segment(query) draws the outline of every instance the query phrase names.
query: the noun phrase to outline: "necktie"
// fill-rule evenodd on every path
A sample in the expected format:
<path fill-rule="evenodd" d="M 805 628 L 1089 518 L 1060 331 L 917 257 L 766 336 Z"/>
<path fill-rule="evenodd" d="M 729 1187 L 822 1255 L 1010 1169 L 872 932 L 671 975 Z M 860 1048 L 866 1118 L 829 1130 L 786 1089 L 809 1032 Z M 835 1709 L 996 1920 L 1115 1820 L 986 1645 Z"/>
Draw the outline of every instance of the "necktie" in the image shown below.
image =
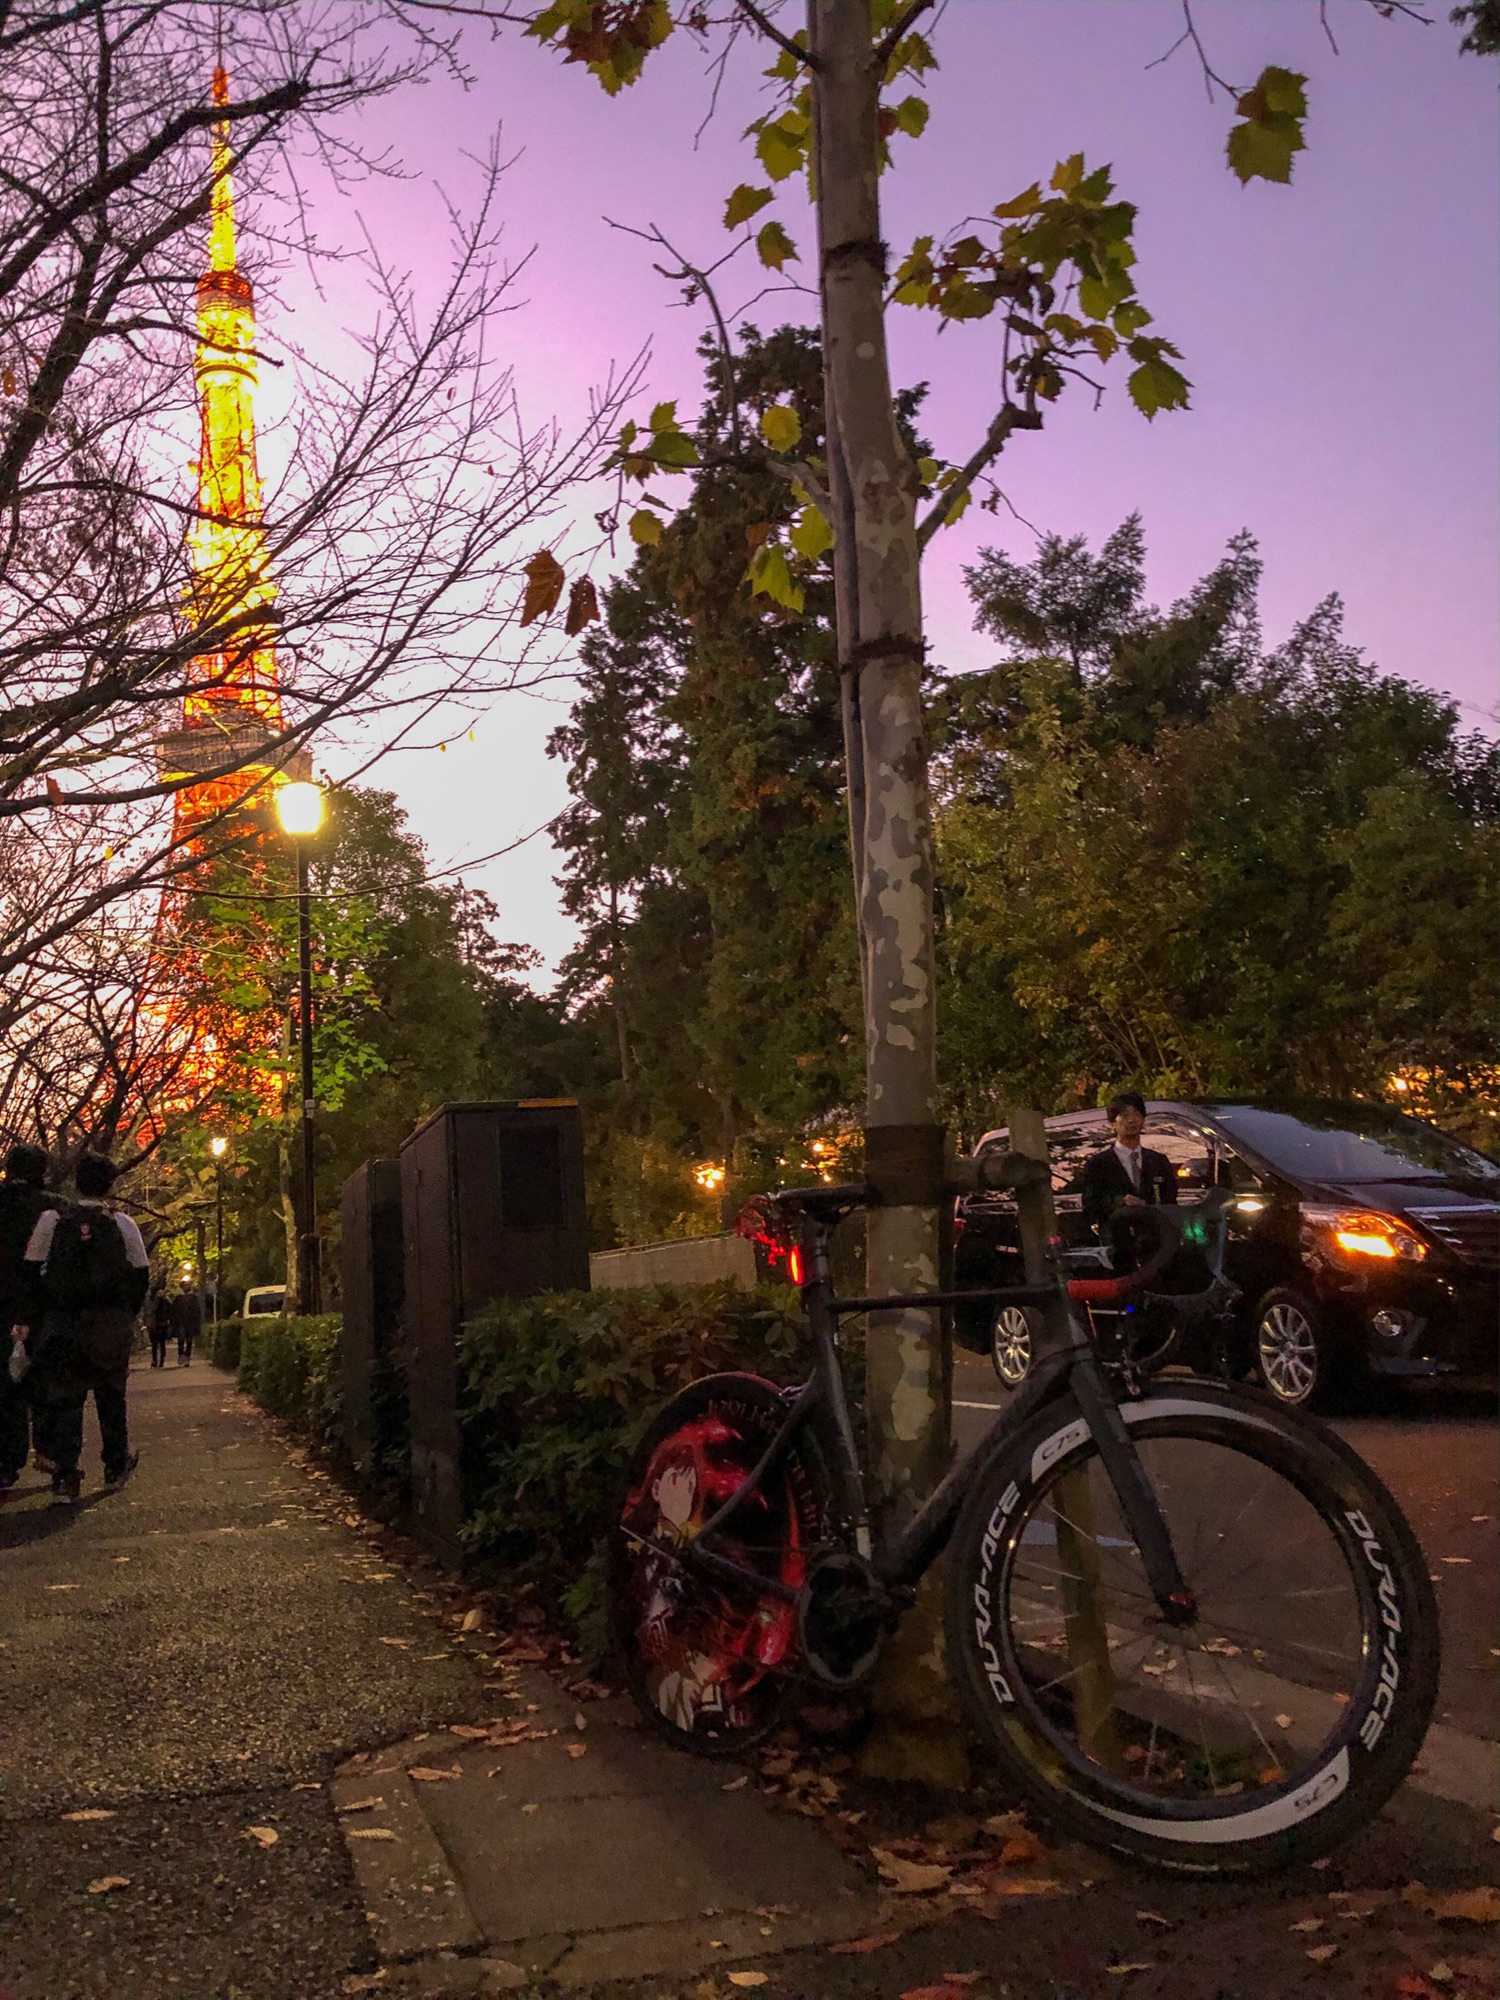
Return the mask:
<path fill-rule="evenodd" d="M 1130 1170 L 1133 1183 L 1138 1192 L 1141 1187 L 1141 1155 L 1138 1149 L 1130 1154 Z"/>

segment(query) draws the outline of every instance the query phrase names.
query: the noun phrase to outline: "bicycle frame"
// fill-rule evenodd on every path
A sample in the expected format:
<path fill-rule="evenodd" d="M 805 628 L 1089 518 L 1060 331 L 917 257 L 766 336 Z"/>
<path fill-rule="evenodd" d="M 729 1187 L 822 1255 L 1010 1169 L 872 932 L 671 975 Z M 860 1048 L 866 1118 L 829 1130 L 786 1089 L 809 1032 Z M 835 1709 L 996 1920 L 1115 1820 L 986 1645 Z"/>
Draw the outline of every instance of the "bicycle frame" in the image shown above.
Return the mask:
<path fill-rule="evenodd" d="M 994 1443 L 1072 1387 L 1084 1413 L 1164 1619 L 1175 1625 L 1190 1622 L 1197 1609 L 1183 1578 L 1165 1521 L 1092 1343 L 1061 1282 L 864 1298 L 835 1297 L 827 1253 L 832 1226 L 809 1215 L 800 1231 L 803 1278 L 800 1288 L 812 1335 L 815 1362 L 809 1379 L 797 1392 L 785 1419 L 741 1486 L 707 1519 L 680 1558 L 687 1564 L 752 1586 L 758 1594 L 798 1602 L 800 1590 L 745 1568 L 711 1546 L 780 1464 L 804 1429 L 814 1430 L 835 1483 L 835 1501 L 874 1585 L 893 1607 L 903 1601 L 948 1542 L 966 1494 Z M 856 1313 L 969 1303 L 979 1300 L 1044 1307 L 1052 1346 L 970 1456 L 955 1465 L 904 1530 L 877 1550 L 874 1546 L 861 1466 L 839 1360 L 839 1319 Z"/>

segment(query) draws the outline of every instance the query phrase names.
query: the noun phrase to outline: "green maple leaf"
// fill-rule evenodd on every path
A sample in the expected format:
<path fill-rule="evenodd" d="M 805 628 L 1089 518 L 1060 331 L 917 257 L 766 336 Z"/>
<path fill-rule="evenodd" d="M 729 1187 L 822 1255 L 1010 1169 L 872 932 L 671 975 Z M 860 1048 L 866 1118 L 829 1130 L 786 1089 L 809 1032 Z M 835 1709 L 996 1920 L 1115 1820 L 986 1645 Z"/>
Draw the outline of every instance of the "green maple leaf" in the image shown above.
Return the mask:
<path fill-rule="evenodd" d="M 804 608 L 804 591 L 793 578 L 783 549 L 778 544 L 766 543 L 757 550 L 750 566 L 751 595 L 764 594 L 788 610 L 799 612 Z"/>
<path fill-rule="evenodd" d="M 762 227 L 756 237 L 757 252 L 763 265 L 778 270 L 782 269 L 787 261 L 798 259 L 799 255 L 794 244 L 778 221 L 771 221 Z"/>
<path fill-rule="evenodd" d="M 761 432 L 773 449 L 779 452 L 788 452 L 798 441 L 801 434 L 800 418 L 794 407 L 778 405 L 765 410 L 760 419 Z"/>
<path fill-rule="evenodd" d="M 731 231 L 750 218 L 775 198 L 772 191 L 742 183 L 735 188 L 727 200 L 722 225 Z"/>
<path fill-rule="evenodd" d="M 1306 77 L 1271 64 L 1264 70 L 1254 86 L 1239 98 L 1236 108 L 1243 122 L 1231 128 L 1225 147 L 1229 164 L 1244 185 L 1254 177 L 1285 184 L 1291 180 L 1294 154 L 1304 148 L 1303 123 L 1307 114 Z"/>

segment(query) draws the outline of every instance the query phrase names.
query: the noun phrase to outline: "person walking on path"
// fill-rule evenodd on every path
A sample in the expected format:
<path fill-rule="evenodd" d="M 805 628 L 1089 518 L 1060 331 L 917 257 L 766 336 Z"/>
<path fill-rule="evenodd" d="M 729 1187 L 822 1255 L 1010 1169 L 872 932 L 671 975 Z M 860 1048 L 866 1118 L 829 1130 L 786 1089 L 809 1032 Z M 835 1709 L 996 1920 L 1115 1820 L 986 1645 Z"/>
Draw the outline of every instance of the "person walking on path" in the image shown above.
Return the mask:
<path fill-rule="evenodd" d="M 178 1362 L 180 1366 L 191 1365 L 194 1345 L 201 1329 L 201 1312 L 196 1291 L 185 1284 L 171 1304 L 172 1322 L 176 1329 Z"/>
<path fill-rule="evenodd" d="M 80 1495 L 84 1403 L 92 1389 L 99 1423 L 106 1491 L 118 1490 L 138 1462 L 129 1450 L 126 1391 L 134 1321 L 149 1287 L 148 1256 L 134 1220 L 110 1207 L 107 1199 L 118 1170 L 99 1155 L 84 1155 L 75 1171 L 78 1202 L 66 1209 L 50 1205 L 35 1224 L 25 1252 L 23 1282 L 34 1339 L 35 1392 L 45 1405 L 47 1449 L 54 1463 L 53 1498 L 58 1503 L 74 1502 Z"/>
<path fill-rule="evenodd" d="M 22 1313 L 23 1261 L 27 1245 L 39 1217 L 49 1204 L 44 1187 L 48 1156 L 39 1147 L 23 1144 L 10 1148 L 0 1184 L 0 1494 L 14 1488 L 30 1451 L 29 1352 L 23 1340 L 12 1338 L 12 1330 Z"/>
<path fill-rule="evenodd" d="M 159 1290 L 152 1296 L 148 1309 L 147 1322 L 151 1354 L 151 1365 L 153 1369 L 165 1366 L 168 1340 L 173 1328 L 173 1303 L 165 1290 Z"/>

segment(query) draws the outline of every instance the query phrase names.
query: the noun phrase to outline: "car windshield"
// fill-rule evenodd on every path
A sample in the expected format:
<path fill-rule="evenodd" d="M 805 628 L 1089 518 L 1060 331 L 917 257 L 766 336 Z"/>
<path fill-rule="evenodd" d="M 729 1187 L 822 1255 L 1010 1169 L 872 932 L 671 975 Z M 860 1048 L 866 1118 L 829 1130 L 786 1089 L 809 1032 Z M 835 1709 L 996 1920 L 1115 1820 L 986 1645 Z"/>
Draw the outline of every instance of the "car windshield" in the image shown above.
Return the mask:
<path fill-rule="evenodd" d="M 1215 1107 L 1216 1120 L 1274 1167 L 1309 1179 L 1356 1183 L 1449 1179 L 1475 1185 L 1492 1194 L 1500 1185 L 1500 1169 L 1494 1161 L 1423 1122 L 1377 1106 L 1345 1106 L 1289 1112 L 1239 1106 Z"/>

